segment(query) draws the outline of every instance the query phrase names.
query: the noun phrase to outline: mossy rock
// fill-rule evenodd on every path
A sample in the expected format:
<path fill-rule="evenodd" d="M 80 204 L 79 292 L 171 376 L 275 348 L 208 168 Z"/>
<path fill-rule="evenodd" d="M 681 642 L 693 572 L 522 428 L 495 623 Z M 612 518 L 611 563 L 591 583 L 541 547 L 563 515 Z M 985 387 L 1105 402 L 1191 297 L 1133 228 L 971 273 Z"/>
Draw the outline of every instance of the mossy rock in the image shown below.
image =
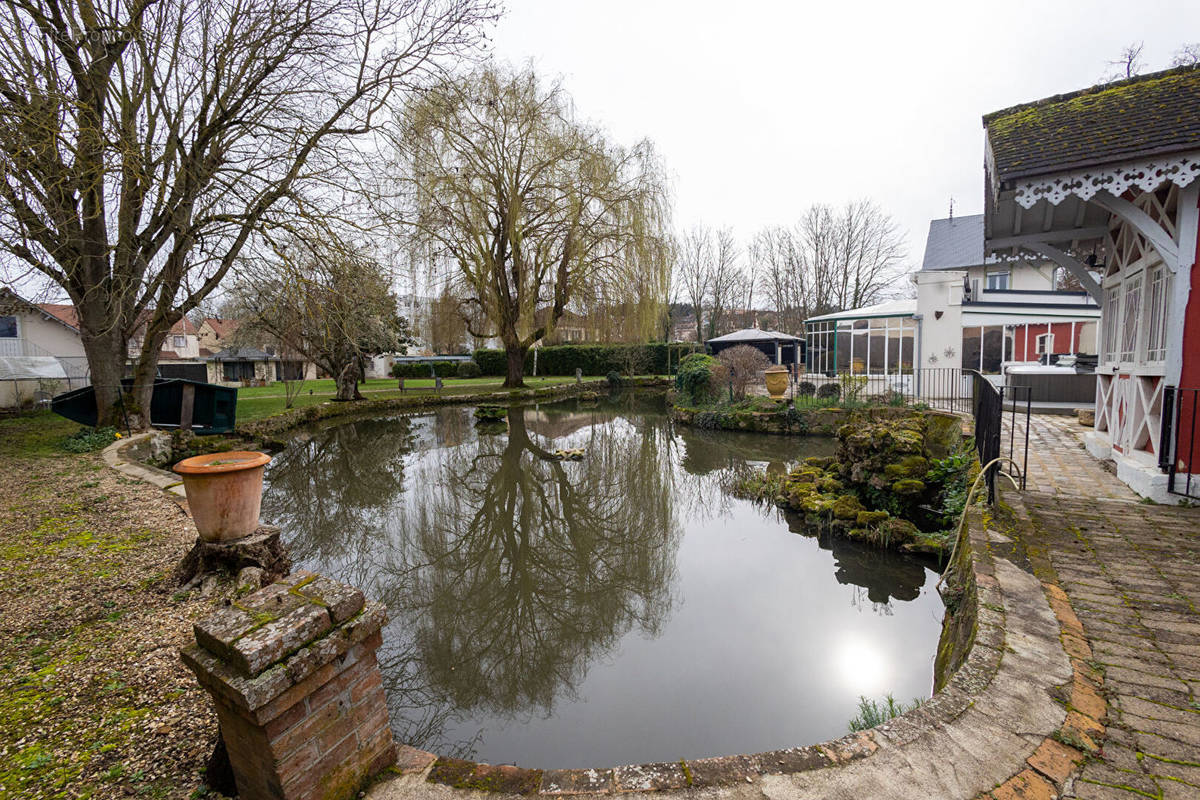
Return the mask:
<path fill-rule="evenodd" d="M 888 478 L 895 480 L 906 478 L 922 478 L 928 470 L 929 464 L 927 459 L 919 455 L 907 455 L 898 462 L 886 465 L 884 471 Z"/>
<path fill-rule="evenodd" d="M 824 477 L 824 473 L 818 469 L 812 469 L 803 467 L 793 471 L 790 475 L 790 480 L 799 483 L 811 483 L 815 484 L 820 478 Z"/>
<path fill-rule="evenodd" d="M 924 451 L 924 438 L 920 432 L 916 431 L 901 429 L 894 429 L 892 432 L 892 448 L 899 453 L 908 453 L 919 454 Z"/>
<path fill-rule="evenodd" d="M 877 533 L 881 540 L 893 547 L 911 542 L 921 536 L 921 532 L 913 523 L 903 519 L 893 517 L 884 521 L 877 526 Z"/>
<path fill-rule="evenodd" d="M 477 420 L 490 422 L 505 419 L 508 413 L 507 407 L 494 405 L 481 405 L 475 409 L 474 415 Z"/>
<path fill-rule="evenodd" d="M 830 510 L 835 500 L 831 496 L 814 493 L 801 498 L 798 505 L 799 509 L 805 512 L 813 514 L 822 514 Z"/>
<path fill-rule="evenodd" d="M 841 493 L 844 489 L 843 483 L 837 479 L 831 476 L 825 476 L 817 481 L 816 486 L 821 492 L 835 494 Z"/>
<path fill-rule="evenodd" d="M 914 496 L 924 493 L 926 489 L 926 485 L 923 481 L 915 479 L 900 479 L 891 484 L 891 490 L 896 494 L 904 496 Z"/>
<path fill-rule="evenodd" d="M 875 511 L 865 510 L 858 512 L 856 519 L 857 524 L 862 525 L 874 525 L 890 518 L 890 514 L 886 511 Z"/>
<path fill-rule="evenodd" d="M 845 520 L 856 520 L 859 512 L 865 510 L 860 501 L 852 495 L 845 494 L 838 497 L 830 506 L 830 510 L 836 519 Z"/>
<path fill-rule="evenodd" d="M 805 458 L 803 464 L 823 470 L 833 464 L 835 459 L 831 456 L 812 456 Z"/>

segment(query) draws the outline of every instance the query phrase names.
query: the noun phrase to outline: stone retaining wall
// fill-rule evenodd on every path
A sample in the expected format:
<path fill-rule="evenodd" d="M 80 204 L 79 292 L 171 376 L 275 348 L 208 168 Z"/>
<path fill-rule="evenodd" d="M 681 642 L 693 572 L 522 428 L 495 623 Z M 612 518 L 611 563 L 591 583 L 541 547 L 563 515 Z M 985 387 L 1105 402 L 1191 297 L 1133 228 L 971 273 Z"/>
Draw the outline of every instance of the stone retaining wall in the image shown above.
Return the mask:
<path fill-rule="evenodd" d="M 898 418 L 913 413 L 913 409 L 903 406 L 884 406 L 858 409 L 830 408 L 797 408 L 771 412 L 695 409 L 672 405 L 671 416 L 676 423 L 707 429 L 741 431 L 781 435 L 809 435 L 834 436 L 841 426 L 855 420 L 870 420 L 874 421 Z"/>
<path fill-rule="evenodd" d="M 564 383 L 515 391 L 508 390 L 473 394 L 424 395 L 338 403 L 332 402 L 292 410 L 273 416 L 237 425 L 236 433 L 246 438 L 262 440 L 268 444 L 278 442 L 278 437 L 289 430 L 326 419 L 357 415 L 381 415 L 403 411 L 416 411 L 446 405 L 505 404 L 566 398 L 589 392 L 607 391 L 608 385 L 605 379 L 586 379 L 579 383 Z M 625 379 L 624 388 L 665 388 L 672 384 L 667 378 L 638 377 Z"/>

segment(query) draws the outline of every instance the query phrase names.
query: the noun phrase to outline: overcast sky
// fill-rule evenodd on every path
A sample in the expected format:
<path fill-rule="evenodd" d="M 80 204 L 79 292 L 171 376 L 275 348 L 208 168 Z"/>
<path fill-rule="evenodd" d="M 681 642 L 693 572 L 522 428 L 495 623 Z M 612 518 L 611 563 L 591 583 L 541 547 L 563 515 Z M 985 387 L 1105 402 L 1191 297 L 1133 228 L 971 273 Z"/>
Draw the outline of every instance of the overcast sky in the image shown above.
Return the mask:
<path fill-rule="evenodd" d="M 692 2 L 656 0 L 506 0 L 507 12 L 495 33 L 496 56 L 517 63 L 531 58 L 541 73 L 562 77 L 582 116 L 603 124 L 622 142 L 648 137 L 656 142 L 674 178 L 677 224 L 730 225 L 747 238 L 761 225 L 793 222 L 808 204 L 871 197 L 893 214 L 906 236 L 912 265 L 920 265 L 929 219 L 946 217 L 952 196 L 956 215 L 983 211 L 983 113 L 1095 84 L 1128 42 L 1143 41 L 1146 72 L 1165 68 L 1181 43 L 1200 41 L 1200 1 L 1180 2 L 965 2 Z"/>

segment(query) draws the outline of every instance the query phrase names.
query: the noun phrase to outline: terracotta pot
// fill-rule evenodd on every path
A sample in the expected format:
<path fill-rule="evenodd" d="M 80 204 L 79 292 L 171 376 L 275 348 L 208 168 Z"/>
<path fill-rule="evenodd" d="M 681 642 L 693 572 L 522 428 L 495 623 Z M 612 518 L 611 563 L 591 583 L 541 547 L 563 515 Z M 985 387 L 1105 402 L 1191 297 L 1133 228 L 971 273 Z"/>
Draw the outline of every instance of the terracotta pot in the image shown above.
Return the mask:
<path fill-rule="evenodd" d="M 201 539 L 208 542 L 224 542 L 251 535 L 258 527 L 261 502 L 264 466 L 272 460 L 268 454 L 246 451 L 231 451 L 201 455 L 182 460 L 174 466 L 174 471 L 182 476 L 190 510 Z"/>
<path fill-rule="evenodd" d="M 771 398 L 777 400 L 782 399 L 787 389 L 789 381 L 789 373 L 786 367 L 779 365 L 775 365 L 765 370 L 765 381 L 767 390 Z"/>

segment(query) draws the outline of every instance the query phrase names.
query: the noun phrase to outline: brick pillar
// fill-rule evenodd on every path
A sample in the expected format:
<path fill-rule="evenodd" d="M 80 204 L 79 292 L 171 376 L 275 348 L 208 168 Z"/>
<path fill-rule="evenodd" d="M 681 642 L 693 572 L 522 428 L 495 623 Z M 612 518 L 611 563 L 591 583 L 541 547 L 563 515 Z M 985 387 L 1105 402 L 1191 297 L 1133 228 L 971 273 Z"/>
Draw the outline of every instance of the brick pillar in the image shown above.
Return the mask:
<path fill-rule="evenodd" d="M 361 591 L 312 573 L 298 572 L 224 608 L 194 626 L 197 644 L 181 650 L 182 658 L 213 698 L 241 800 L 344 800 L 353 796 L 365 780 L 394 763 L 396 755 L 376 653 L 386 612 L 381 603 L 365 603 Z"/>

